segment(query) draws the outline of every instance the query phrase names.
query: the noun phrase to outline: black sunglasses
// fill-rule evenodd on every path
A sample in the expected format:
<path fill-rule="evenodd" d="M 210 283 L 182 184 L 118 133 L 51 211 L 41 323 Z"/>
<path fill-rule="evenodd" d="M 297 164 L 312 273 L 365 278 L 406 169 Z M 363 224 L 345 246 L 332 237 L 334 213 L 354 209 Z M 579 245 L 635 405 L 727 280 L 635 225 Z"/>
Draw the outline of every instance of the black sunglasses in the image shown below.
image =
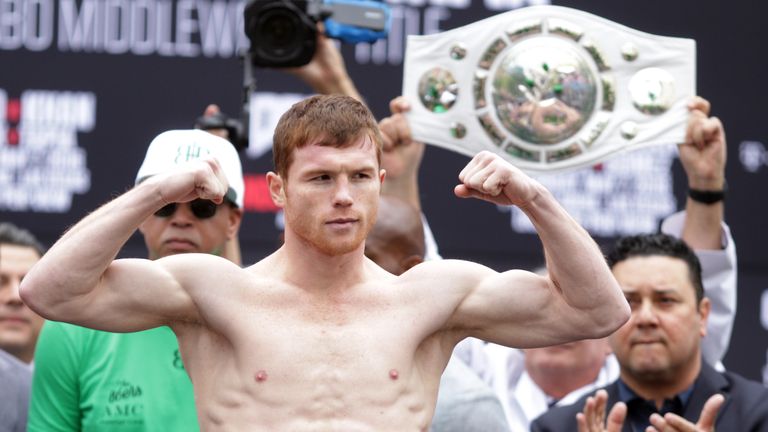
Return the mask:
<path fill-rule="evenodd" d="M 211 200 L 197 199 L 189 203 L 192 212 L 195 217 L 199 219 L 207 219 L 213 217 L 217 211 L 218 205 Z M 170 203 L 159 209 L 154 214 L 159 217 L 170 217 L 176 211 L 178 203 Z"/>

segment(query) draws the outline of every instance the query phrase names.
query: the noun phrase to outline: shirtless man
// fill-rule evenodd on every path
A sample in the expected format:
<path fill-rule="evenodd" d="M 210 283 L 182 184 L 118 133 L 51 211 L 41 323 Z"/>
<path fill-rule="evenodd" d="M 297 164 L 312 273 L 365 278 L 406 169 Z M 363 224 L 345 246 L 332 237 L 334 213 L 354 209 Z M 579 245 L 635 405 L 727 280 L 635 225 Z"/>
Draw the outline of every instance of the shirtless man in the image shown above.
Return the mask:
<path fill-rule="evenodd" d="M 535 223 L 547 253 L 549 278 L 517 270 L 499 273 L 475 263 L 452 260 L 424 263 L 396 277 L 364 257 L 364 239 L 374 223 L 384 174 L 379 164 L 381 139 L 375 120 L 365 106 L 349 96 L 313 96 L 293 106 L 279 121 L 274 138 L 275 172 L 267 175 L 272 198 L 285 213 L 285 243 L 278 251 L 245 270 L 219 257 L 201 254 L 174 255 L 154 261 L 135 259 L 113 260 L 115 255 L 141 222 L 169 202 L 184 202 L 199 198 L 221 201 L 228 185 L 216 160 L 192 163 L 174 173 L 152 177 L 86 217 L 59 240 L 24 279 L 22 298 L 43 316 L 109 331 L 135 331 L 168 324 L 178 336 L 184 361 L 193 382 L 202 430 L 263 430 L 426 431 L 432 416 L 440 376 L 456 343 L 469 335 L 516 347 L 533 347 L 606 336 L 624 323 L 631 312 L 594 241 L 560 207 L 545 188 L 499 158 L 485 152 L 475 157 L 460 174 L 455 195 L 520 206 Z"/>

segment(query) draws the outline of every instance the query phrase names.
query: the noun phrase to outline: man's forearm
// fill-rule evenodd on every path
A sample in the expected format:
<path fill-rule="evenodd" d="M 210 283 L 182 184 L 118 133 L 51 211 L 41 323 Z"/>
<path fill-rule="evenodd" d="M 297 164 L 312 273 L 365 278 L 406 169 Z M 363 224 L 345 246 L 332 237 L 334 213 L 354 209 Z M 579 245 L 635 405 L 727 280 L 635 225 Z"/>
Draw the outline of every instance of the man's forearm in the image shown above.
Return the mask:
<path fill-rule="evenodd" d="M 540 187 L 538 195 L 521 209 L 527 214 L 537 231 L 544 247 L 549 275 L 562 294 L 568 304 L 575 308 L 593 313 L 595 321 L 609 328 L 617 328 L 626 321 L 629 315 L 629 307 L 600 250 L 589 234 L 571 217 L 544 187 Z"/>
<path fill-rule="evenodd" d="M 134 232 L 140 223 L 162 205 L 162 199 L 153 187 L 147 184 L 139 186 L 103 206 L 76 224 L 59 239 L 32 269 L 25 279 L 21 289 L 24 300 L 38 311 L 46 311 L 58 304 L 90 292 L 96 287 L 100 279 L 121 248 Z"/>
<path fill-rule="evenodd" d="M 692 249 L 701 250 L 718 250 L 723 248 L 722 239 L 723 205 L 722 201 L 717 203 L 709 204 L 700 203 L 688 198 L 686 205 L 686 218 L 682 234 L 682 238 Z"/>

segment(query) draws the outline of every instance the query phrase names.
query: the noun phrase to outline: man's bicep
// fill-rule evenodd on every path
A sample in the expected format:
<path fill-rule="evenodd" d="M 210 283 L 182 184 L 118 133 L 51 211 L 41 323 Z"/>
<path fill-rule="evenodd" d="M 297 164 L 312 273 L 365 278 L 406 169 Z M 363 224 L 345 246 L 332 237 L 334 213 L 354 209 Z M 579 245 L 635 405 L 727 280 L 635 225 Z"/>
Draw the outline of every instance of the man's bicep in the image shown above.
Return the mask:
<path fill-rule="evenodd" d="M 104 273 L 95 289 L 70 305 L 70 309 L 79 308 L 78 312 L 72 311 L 77 320 L 70 321 L 76 324 L 95 329 L 114 332 L 129 332 L 143 330 L 167 324 L 176 319 L 191 320 L 197 315 L 194 303 L 178 276 L 188 270 L 188 265 L 178 260 L 164 260 L 152 261 L 140 259 L 121 259 L 113 262 Z"/>
<path fill-rule="evenodd" d="M 450 278 L 462 286 L 459 287 L 462 297 L 455 311 L 453 319 L 457 323 L 464 327 L 473 331 L 484 331 L 500 322 L 511 324 L 516 320 L 524 318 L 517 312 L 522 303 L 529 301 L 520 295 L 523 291 L 522 284 L 531 283 L 527 272 L 515 270 L 499 273 L 482 266 L 477 265 L 456 269 L 456 274 Z"/>
<path fill-rule="evenodd" d="M 568 335 L 566 322 L 570 320 L 569 309 L 556 292 L 558 288 L 547 278 L 523 270 L 512 270 L 502 273 L 495 273 L 487 275 L 472 289 L 457 311 L 461 316 L 460 320 L 470 329 L 470 336 L 507 346 L 522 348 L 556 344 L 573 338 Z"/>

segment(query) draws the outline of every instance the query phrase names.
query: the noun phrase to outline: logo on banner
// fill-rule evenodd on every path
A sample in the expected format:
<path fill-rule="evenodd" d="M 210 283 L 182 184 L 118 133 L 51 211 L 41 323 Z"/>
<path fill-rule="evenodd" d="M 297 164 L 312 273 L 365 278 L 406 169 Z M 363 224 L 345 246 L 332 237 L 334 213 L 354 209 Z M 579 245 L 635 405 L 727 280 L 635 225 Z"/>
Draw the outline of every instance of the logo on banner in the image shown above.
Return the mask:
<path fill-rule="evenodd" d="M 591 169 L 555 175 L 542 175 L 536 177 L 583 227 L 593 235 L 606 237 L 630 235 L 657 231 L 660 220 L 675 211 L 677 205 L 673 190 L 672 166 L 676 153 L 675 147 L 670 145 L 635 151 L 613 159 Z M 536 233 L 528 217 L 516 207 L 501 207 L 506 211 L 511 211 L 511 228 L 518 233 Z"/>
<path fill-rule="evenodd" d="M 8 97 L 7 92 L 0 88 L 0 162 L 0 211 L 65 213 L 71 209 L 73 195 L 88 192 L 91 184 L 91 174 L 87 167 L 87 152 L 78 145 L 78 133 L 90 132 L 95 127 L 96 109 L 96 96 L 89 92 L 34 90 L 25 90 L 19 98 Z"/>

